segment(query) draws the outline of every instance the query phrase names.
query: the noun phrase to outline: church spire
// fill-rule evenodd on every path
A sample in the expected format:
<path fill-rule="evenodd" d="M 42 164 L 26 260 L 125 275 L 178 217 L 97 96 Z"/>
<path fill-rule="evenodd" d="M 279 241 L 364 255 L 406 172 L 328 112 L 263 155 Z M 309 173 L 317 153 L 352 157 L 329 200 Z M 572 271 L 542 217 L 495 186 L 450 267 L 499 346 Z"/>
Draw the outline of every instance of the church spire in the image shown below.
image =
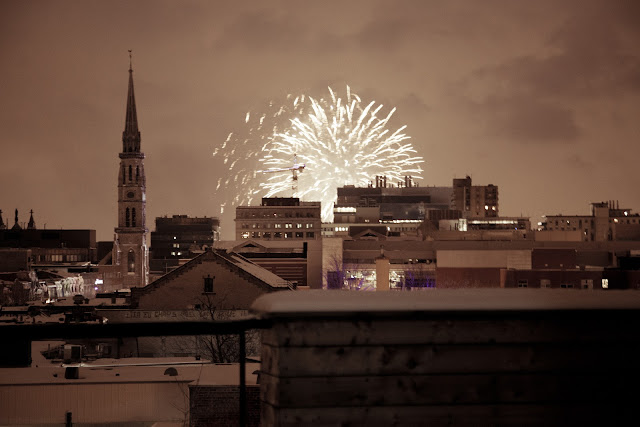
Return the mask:
<path fill-rule="evenodd" d="M 27 229 L 31 230 L 35 230 L 36 229 L 35 222 L 33 216 L 33 210 L 30 210 L 30 219 L 28 223 Z"/>
<path fill-rule="evenodd" d="M 135 100 L 133 79 L 132 58 L 132 51 L 129 49 L 129 57 L 130 61 L 129 74 L 128 90 L 126 111 L 125 128 L 123 134 L 123 153 L 140 153 L 140 145 L 141 139 L 138 127 L 136 107 Z"/>

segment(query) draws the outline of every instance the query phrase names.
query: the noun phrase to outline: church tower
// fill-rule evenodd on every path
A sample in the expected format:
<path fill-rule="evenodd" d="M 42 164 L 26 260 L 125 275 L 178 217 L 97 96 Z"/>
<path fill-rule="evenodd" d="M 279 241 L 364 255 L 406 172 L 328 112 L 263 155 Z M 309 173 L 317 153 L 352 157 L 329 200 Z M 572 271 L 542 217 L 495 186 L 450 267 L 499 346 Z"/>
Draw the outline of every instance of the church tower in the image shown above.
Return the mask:
<path fill-rule="evenodd" d="M 112 256 L 112 264 L 117 271 L 118 278 L 122 278 L 122 286 L 126 288 L 141 287 L 148 285 L 149 261 L 148 248 L 146 238 L 148 230 L 146 226 L 146 182 L 143 162 L 146 155 L 140 151 L 141 139 L 138 127 L 131 60 L 131 51 L 129 51 L 130 57 L 130 62 L 125 124 L 122 138 L 123 146 L 122 151 L 119 155 L 120 161 L 118 176 L 118 225 L 115 229 L 115 238 Z"/>

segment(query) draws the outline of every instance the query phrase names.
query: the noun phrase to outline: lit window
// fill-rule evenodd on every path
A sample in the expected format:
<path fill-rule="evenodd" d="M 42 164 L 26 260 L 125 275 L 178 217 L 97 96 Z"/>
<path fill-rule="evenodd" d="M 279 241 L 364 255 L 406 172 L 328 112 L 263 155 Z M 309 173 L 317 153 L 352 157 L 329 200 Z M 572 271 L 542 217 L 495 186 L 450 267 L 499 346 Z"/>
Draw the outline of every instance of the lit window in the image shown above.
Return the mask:
<path fill-rule="evenodd" d="M 285 228 L 292 228 L 292 224 L 290 223 L 286 223 L 285 226 Z"/>
<path fill-rule="evenodd" d="M 174 252 L 173 250 L 171 253 L 172 256 L 175 256 L 176 254 L 175 250 Z"/>
<path fill-rule="evenodd" d="M 249 232 L 243 232 L 241 235 L 242 238 L 245 239 L 249 238 Z"/>
<path fill-rule="evenodd" d="M 182 253 L 181 252 L 177 252 L 177 256 L 180 256 Z"/>
<path fill-rule="evenodd" d="M 276 223 L 275 225 L 274 223 L 274 228 L 282 228 L 282 224 Z"/>
<path fill-rule="evenodd" d="M 602 279 L 601 284 L 602 282 L 602 288 L 604 289 L 608 289 L 609 285 L 608 279 Z"/>
<path fill-rule="evenodd" d="M 301 223 L 297 223 L 296 226 L 296 228 L 302 228 L 302 224 Z"/>
<path fill-rule="evenodd" d="M 284 237 L 287 238 L 291 238 L 293 237 L 293 233 L 291 232 L 285 232 L 285 233 Z"/>

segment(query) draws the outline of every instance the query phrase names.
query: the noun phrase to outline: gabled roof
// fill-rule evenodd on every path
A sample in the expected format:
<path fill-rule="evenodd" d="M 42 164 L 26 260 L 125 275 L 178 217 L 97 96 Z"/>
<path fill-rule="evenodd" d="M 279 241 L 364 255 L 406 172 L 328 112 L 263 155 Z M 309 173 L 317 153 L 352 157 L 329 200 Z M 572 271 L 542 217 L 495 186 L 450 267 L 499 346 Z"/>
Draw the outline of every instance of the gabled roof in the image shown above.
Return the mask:
<path fill-rule="evenodd" d="M 135 289 L 135 293 L 143 294 L 157 288 L 179 276 L 184 272 L 187 271 L 206 260 L 214 260 L 229 267 L 244 278 L 256 285 L 268 291 L 272 290 L 293 289 L 292 283 L 285 280 L 236 253 L 218 249 L 208 249 L 208 250 L 190 260 L 186 263 L 162 276 L 156 280 L 144 287 Z"/>
<path fill-rule="evenodd" d="M 356 239 L 369 238 L 382 239 L 382 240 L 386 239 L 387 230 L 386 226 L 353 226 L 349 228 L 349 234 L 352 238 Z"/>
<path fill-rule="evenodd" d="M 228 252 L 247 252 L 242 249 L 257 249 L 266 252 L 274 252 L 274 251 L 291 249 L 296 250 L 303 250 L 304 245 L 304 241 L 298 240 L 255 240 L 250 239 L 246 240 L 226 241 L 219 241 L 214 243 L 215 249 L 222 249 Z"/>

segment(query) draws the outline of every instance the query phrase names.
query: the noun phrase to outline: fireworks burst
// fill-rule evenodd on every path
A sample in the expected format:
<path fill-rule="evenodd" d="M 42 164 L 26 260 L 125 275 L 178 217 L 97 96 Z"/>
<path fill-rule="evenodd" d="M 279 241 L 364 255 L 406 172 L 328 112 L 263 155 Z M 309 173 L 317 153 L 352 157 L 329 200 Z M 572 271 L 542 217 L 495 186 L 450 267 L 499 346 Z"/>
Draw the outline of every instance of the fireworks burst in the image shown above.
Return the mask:
<path fill-rule="evenodd" d="M 394 112 L 395 107 L 386 115 L 382 113 L 383 106 L 372 101 L 365 106 L 358 95 L 347 86 L 344 101 L 329 87 L 329 97 L 316 99 L 304 95 L 295 97 L 289 94 L 286 105 L 278 106 L 270 103 L 266 113 L 257 116 L 247 113 L 245 121 L 247 131 L 245 135 L 232 133 L 214 154 L 223 156 L 229 171 L 227 176 L 218 180 L 217 189 L 233 186 L 244 191 L 244 195 L 237 191 L 231 205 L 250 204 L 254 198 L 269 197 L 297 197 L 305 201 L 321 201 L 323 222 L 332 222 L 332 209 L 337 196 L 337 188 L 345 185 L 366 186 L 377 176 L 386 176 L 390 182 L 403 181 L 408 174 L 420 180 L 422 157 L 417 157 L 403 126 L 394 131 L 387 127 Z M 292 178 L 295 159 L 299 165 L 304 164 L 304 170 L 299 172 L 296 187 Z"/>

